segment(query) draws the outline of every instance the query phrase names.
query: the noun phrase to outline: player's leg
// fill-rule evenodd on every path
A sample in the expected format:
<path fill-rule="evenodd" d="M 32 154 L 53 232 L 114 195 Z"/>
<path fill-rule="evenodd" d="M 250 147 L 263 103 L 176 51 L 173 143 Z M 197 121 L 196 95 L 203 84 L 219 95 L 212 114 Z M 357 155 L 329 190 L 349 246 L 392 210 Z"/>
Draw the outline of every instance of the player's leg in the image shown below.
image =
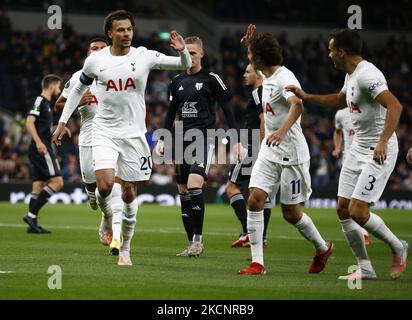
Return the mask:
<path fill-rule="evenodd" d="M 203 253 L 204 249 L 203 240 L 203 228 L 205 207 L 203 195 L 203 185 L 205 180 L 207 180 L 208 173 L 212 160 L 214 152 L 214 140 L 207 140 L 203 143 L 196 143 L 195 155 L 193 159 L 195 159 L 194 163 L 191 165 L 187 182 L 188 191 L 190 195 L 192 206 L 192 211 L 194 227 L 194 231 L 193 242 L 189 249 L 188 256 L 198 256 Z M 203 141 L 201 138 L 199 142 Z"/>
<path fill-rule="evenodd" d="M 341 224 L 343 233 L 350 247 L 352 252 L 356 258 L 359 269 L 356 273 L 363 279 L 375 279 L 376 275 L 368 255 L 365 242 L 363 229 L 352 219 L 349 213 L 349 208 L 350 200 L 342 196 L 338 197 L 336 210 L 339 218 L 340 225 Z M 342 191 L 339 193 L 342 194 Z M 341 277 L 342 279 L 345 277 Z"/>
<path fill-rule="evenodd" d="M 150 149 L 144 136 L 130 139 L 117 139 L 116 143 L 118 144 L 119 156 L 117 163 L 117 175 L 120 180 L 121 178 L 123 207 L 122 230 L 122 241 L 120 247 L 118 265 L 127 266 L 131 266 L 132 262 L 130 257 L 131 243 L 133 237 L 136 224 L 138 208 L 137 193 L 137 181 L 149 181 L 152 170 L 152 162 Z"/>
<path fill-rule="evenodd" d="M 250 191 L 248 201 L 247 222 L 248 234 L 251 248 L 252 262 L 248 268 L 239 270 L 238 274 L 242 274 L 261 275 L 266 273 L 266 270 L 264 266 L 263 249 L 264 212 L 265 203 L 267 198 L 275 195 L 279 186 L 280 176 L 280 166 L 260 158 L 260 153 L 253 167 L 250 178 L 249 189 Z"/>
<path fill-rule="evenodd" d="M 271 215 L 272 204 L 270 199 L 268 198 L 267 197 L 264 207 L 264 222 L 263 241 L 263 247 L 266 248 L 268 244 L 267 241 L 267 230 L 269 223 Z"/>
<path fill-rule="evenodd" d="M 97 210 L 98 206 L 96 200 L 96 196 L 95 192 L 96 188 L 96 180 L 93 165 L 92 147 L 88 146 L 79 146 L 79 155 L 80 169 L 83 182 L 85 186 L 85 190 L 89 198 L 89 205 L 93 210 Z"/>
<path fill-rule="evenodd" d="M 113 186 L 115 181 L 115 170 L 119 153 L 119 149 L 114 140 L 104 136 L 98 135 L 94 135 L 92 151 L 93 165 L 93 169 L 95 173 L 96 183 L 96 188 L 95 192 L 96 196 L 96 200 L 103 214 L 101 223 L 99 229 L 99 238 L 110 237 L 112 226 L 113 209 L 112 208 L 115 202 L 112 193 Z"/>
<path fill-rule="evenodd" d="M 122 198 L 122 194 L 121 179 L 115 176 L 115 182 L 113 186 L 112 193 L 112 215 L 111 232 L 109 232 L 109 236 L 106 240 L 109 244 L 109 254 L 113 255 L 117 255 L 120 249 L 121 239 L 121 233 L 123 214 L 123 208 L 124 204 Z"/>
<path fill-rule="evenodd" d="M 136 224 L 138 207 L 138 203 L 136 198 L 137 194 L 137 182 L 122 181 L 122 193 L 123 207 L 122 230 L 122 240 L 119 253 L 119 258 L 118 265 L 132 265 L 132 260 L 131 262 L 130 255 L 131 241 L 133 237 Z"/>
<path fill-rule="evenodd" d="M 188 241 L 188 246 L 181 252 L 176 254 L 176 256 L 182 256 L 187 257 L 189 248 L 192 244 L 194 233 L 194 227 L 192 211 L 192 204 L 189 192 L 186 183 L 178 183 L 177 186 L 179 194 L 181 206 L 181 216 L 183 225 L 187 235 Z"/>
<path fill-rule="evenodd" d="M 46 185 L 46 181 L 41 181 L 37 180 L 32 182 L 32 191 L 30 196 L 28 213 L 23 217 L 23 221 L 25 221 L 29 226 L 27 230 L 29 234 L 38 230 L 37 217 L 38 212 L 35 211 L 35 205 L 37 201 L 38 197 L 38 196 Z"/>
<path fill-rule="evenodd" d="M 249 245 L 249 240 L 247 234 L 247 214 L 246 203 L 242 193 L 239 186 L 230 180 L 226 183 L 226 193 L 230 201 L 230 204 L 234 211 L 237 217 L 241 224 L 242 231 L 239 237 L 236 241 L 232 243 L 232 247 L 244 247 Z M 232 170 L 231 178 L 233 177 L 233 173 L 236 168 Z"/>
<path fill-rule="evenodd" d="M 312 191 L 311 189 L 309 169 L 309 161 L 300 165 L 284 166 L 281 173 L 281 191 L 280 200 L 284 219 L 294 226 L 302 236 L 313 244 L 316 250 L 312 263 L 309 268 L 309 273 L 318 273 L 323 270 L 335 246 L 330 241 L 326 242 L 320 234 L 310 217 L 306 213 L 302 211 L 299 204 L 309 199 Z"/>
<path fill-rule="evenodd" d="M 40 210 L 56 192 L 60 191 L 63 186 L 63 182 L 59 165 L 57 161 L 53 150 L 51 146 L 47 144 L 47 153 L 41 156 L 37 151 L 28 153 L 32 166 L 32 177 L 33 181 L 40 181 L 47 182 L 46 184 L 42 183 L 36 183 L 35 190 L 37 197 L 33 196 L 33 201 L 31 201 L 30 216 L 28 213 L 23 219 L 30 227 L 26 230 L 30 233 L 51 233 L 38 225 L 37 218 Z"/>
<path fill-rule="evenodd" d="M 389 229 L 381 218 L 377 214 L 370 212 L 370 204 L 378 201 L 382 194 L 391 173 L 395 167 L 397 153 L 389 153 L 384 164 L 380 165 L 373 161 L 369 161 L 362 171 L 360 175 L 353 194 L 349 207 L 349 211 L 352 218 L 361 226 L 376 237 L 388 244 L 392 252 L 392 263 L 390 274 L 392 279 L 398 278 L 405 269 L 407 263 L 408 243 L 400 239 Z"/>
<path fill-rule="evenodd" d="M 205 208 L 202 189 L 204 181 L 204 176 L 197 173 L 190 173 L 189 176 L 187 186 L 191 201 L 192 206 L 193 224 L 193 233 L 194 233 L 192 242 L 193 242 L 189 249 L 188 256 L 198 256 L 203 253 L 204 248 L 203 245 L 203 236 L 202 238 L 203 230 L 204 214 Z"/>

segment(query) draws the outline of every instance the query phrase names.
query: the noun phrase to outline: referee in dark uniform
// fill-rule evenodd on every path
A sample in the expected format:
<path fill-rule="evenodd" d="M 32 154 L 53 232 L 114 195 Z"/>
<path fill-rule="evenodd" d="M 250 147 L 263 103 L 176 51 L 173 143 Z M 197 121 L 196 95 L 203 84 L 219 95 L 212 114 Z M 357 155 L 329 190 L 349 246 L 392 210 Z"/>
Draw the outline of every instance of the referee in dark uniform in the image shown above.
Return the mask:
<path fill-rule="evenodd" d="M 51 142 L 51 132 L 53 124 L 53 117 L 51 100 L 55 99 L 60 95 L 62 79 L 54 74 L 49 74 L 44 77 L 41 82 L 42 90 L 41 95 L 37 97 L 26 119 L 26 127 L 32 138 L 31 144 L 29 148 L 29 158 L 31 165 L 32 191 L 29 204 L 29 212 L 22 218 L 28 225 L 27 232 L 39 234 L 51 233 L 38 225 L 37 220 L 39 211 L 48 201 L 51 196 L 62 188 L 63 184 L 60 168 L 55 158 L 55 153 L 53 150 Z"/>
<path fill-rule="evenodd" d="M 247 212 L 246 203 L 240 189 L 243 182 L 249 182 L 251 169 L 253 164 L 252 162 L 246 163 L 240 161 L 235 165 L 230 166 L 229 179 L 226 186 L 226 193 L 229 199 L 232 207 L 242 226 L 242 232 L 237 240 L 232 243 L 232 247 L 250 247 L 249 240 L 247 233 Z M 248 129 L 248 143 L 247 148 L 248 154 L 248 158 L 255 160 L 257 155 L 253 156 L 252 152 L 253 134 L 253 130 L 259 130 L 259 138 L 261 143 L 265 135 L 264 116 L 262 106 L 262 79 L 250 63 L 247 67 L 243 76 L 245 84 L 252 88 L 252 96 L 246 108 L 244 129 Z M 264 208 L 264 221 L 263 246 L 267 247 L 266 234 L 267 228 L 271 214 L 271 202 L 268 198 Z"/>
<path fill-rule="evenodd" d="M 214 153 L 215 141 L 207 141 L 207 129 L 216 129 L 215 101 L 217 101 L 223 110 L 227 121 L 231 128 L 238 129 L 230 104 L 231 96 L 223 82 L 218 75 L 202 69 L 201 60 L 204 54 L 202 40 L 198 37 L 187 37 L 185 41 L 192 59 L 192 67 L 186 71 L 174 77 L 170 86 L 170 104 L 164 125 L 165 129 L 171 130 L 177 114 L 179 119 L 183 122 L 183 134 L 192 129 L 196 129 L 202 132 L 205 144 L 202 155 L 193 155 L 196 159 L 190 163 L 185 158 L 182 164 L 175 163 L 175 175 L 181 202 L 181 210 L 183 223 L 189 240 L 189 246 L 177 256 L 199 256 L 203 251 L 202 233 L 204 216 L 204 203 L 202 189 L 205 180 L 207 180 L 208 173 Z M 156 147 L 157 154 L 164 154 L 164 142 L 159 140 Z M 184 142 L 183 151 L 194 141 L 200 141 L 195 138 L 193 141 Z"/>

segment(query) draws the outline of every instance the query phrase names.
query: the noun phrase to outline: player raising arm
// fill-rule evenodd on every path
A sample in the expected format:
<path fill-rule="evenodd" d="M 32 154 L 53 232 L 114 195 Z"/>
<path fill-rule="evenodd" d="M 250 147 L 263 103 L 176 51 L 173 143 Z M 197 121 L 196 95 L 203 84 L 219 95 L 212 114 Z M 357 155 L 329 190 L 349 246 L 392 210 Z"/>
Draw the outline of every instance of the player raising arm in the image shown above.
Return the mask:
<path fill-rule="evenodd" d="M 113 208 L 112 191 L 115 179 L 115 168 L 117 168 L 117 176 L 121 179 L 123 206 L 122 234 L 123 239 L 120 249 L 118 265 L 131 265 L 130 252 L 130 243 L 134 232 L 138 207 L 136 198 L 137 190 L 137 181 L 145 181 L 150 178 L 152 163 L 150 150 L 145 137 L 146 127 L 145 122 L 146 108 L 144 95 L 149 72 L 153 69 L 182 70 L 191 67 L 191 59 L 182 36 L 175 31 L 171 31 L 171 46 L 179 52 L 180 57 L 167 56 L 158 52 L 141 47 L 135 48 L 131 46 L 135 23 L 132 15 L 124 10 L 118 10 L 109 14 L 105 19 L 104 26 L 106 37 L 111 45 L 98 52 L 91 55 L 86 59 L 79 81 L 70 92 L 58 126 L 53 136 L 54 143 L 60 145 L 66 123 L 77 106 L 83 94 L 89 85 L 96 81 L 96 90 L 99 101 L 96 114 L 93 120 L 92 150 L 97 189 L 96 193 L 99 206 Z"/>
<path fill-rule="evenodd" d="M 406 268 L 408 247 L 407 242 L 397 238 L 378 215 L 370 212 L 370 206 L 378 201 L 395 166 L 398 152 L 398 144 L 395 132 L 400 116 L 402 107 L 398 100 L 389 90 L 384 76 L 381 71 L 371 63 L 363 59 L 361 55 L 362 41 L 357 31 L 346 29 L 331 32 L 329 44 L 329 56 L 337 69 L 344 71 L 346 75 L 344 86 L 339 93 L 324 95 L 316 95 L 307 93 L 297 86 L 288 86 L 286 89 L 305 101 L 326 107 L 341 108 L 348 106 L 352 122 L 356 133 L 341 172 L 339 182 L 337 211 L 347 240 L 358 261 L 359 269 L 352 275 L 341 277 L 343 279 L 375 279 L 376 275 L 367 254 L 360 226 L 390 246 L 392 253 L 392 264 L 390 270 L 391 279 L 397 279 Z"/>
<path fill-rule="evenodd" d="M 302 101 L 293 93 L 285 91 L 285 87 L 292 84 L 300 87 L 299 83 L 294 74 L 282 64 L 282 50 L 277 40 L 269 32 L 252 36 L 255 27 L 251 25 L 242 41 L 248 47 L 248 57 L 250 62 L 256 70 L 260 70 L 263 78 L 263 85 L 262 102 L 265 125 L 265 137 L 262 142 L 258 157 L 253 167 L 249 184 L 250 194 L 248 200 L 247 224 L 252 256 L 252 262 L 248 268 L 240 270 L 238 274 L 249 274 L 258 275 L 266 273 L 263 261 L 262 239 L 264 224 L 264 206 L 267 198 L 274 198 L 280 187 L 280 201 L 284 219 L 293 225 L 303 237 L 312 242 L 316 250 L 313 260 L 309 268 L 309 273 L 318 273 L 323 270 L 334 247 L 332 242 L 323 239 L 310 217 L 301 210 L 300 203 L 309 199 L 312 191 L 309 170 L 310 157 L 308 145 L 302 131 L 300 120 L 303 109 Z"/>

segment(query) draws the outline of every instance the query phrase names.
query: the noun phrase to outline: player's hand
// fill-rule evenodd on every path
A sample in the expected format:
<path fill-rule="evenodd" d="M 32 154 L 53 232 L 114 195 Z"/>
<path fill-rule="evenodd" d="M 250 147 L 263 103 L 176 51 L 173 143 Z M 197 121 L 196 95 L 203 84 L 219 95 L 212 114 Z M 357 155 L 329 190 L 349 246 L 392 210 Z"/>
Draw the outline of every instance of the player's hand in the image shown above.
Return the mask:
<path fill-rule="evenodd" d="M 387 149 L 388 147 L 387 142 L 383 141 L 379 141 L 374 150 L 373 159 L 376 162 L 381 165 L 382 165 L 387 158 Z"/>
<path fill-rule="evenodd" d="M 90 90 L 87 90 L 83 95 L 83 96 L 80 101 L 79 103 L 79 107 L 80 106 L 90 103 L 94 101 L 94 99 L 93 95 Z"/>
<path fill-rule="evenodd" d="M 247 151 L 242 145 L 242 144 L 238 142 L 233 147 L 233 152 L 237 160 L 241 161 L 242 160 L 246 157 Z"/>
<path fill-rule="evenodd" d="M 36 144 L 36 147 L 39 154 L 44 155 L 48 152 L 47 147 L 41 142 L 40 142 Z"/>
<path fill-rule="evenodd" d="M 339 148 L 335 148 L 332 152 L 332 156 L 336 158 L 339 158 L 341 156 L 342 152 L 343 151 Z"/>
<path fill-rule="evenodd" d="M 406 158 L 407 162 L 410 164 L 412 164 L 412 146 L 408 151 Z"/>
<path fill-rule="evenodd" d="M 248 46 L 255 30 L 256 28 L 256 26 L 252 24 L 249 24 L 247 28 L 247 30 L 245 34 L 241 39 L 240 42 L 246 46 Z"/>
<path fill-rule="evenodd" d="M 286 134 L 287 133 L 282 131 L 284 130 L 279 129 L 274 132 L 275 133 L 270 134 L 268 138 L 266 140 L 266 144 L 269 146 L 279 146 L 279 145 L 283 140 Z"/>
<path fill-rule="evenodd" d="M 164 156 L 164 141 L 162 140 L 158 140 L 157 145 L 156 143 L 155 150 L 156 154 L 160 156 L 160 157 Z"/>
<path fill-rule="evenodd" d="M 307 97 L 307 93 L 302 89 L 298 87 L 293 85 L 288 85 L 290 86 L 286 86 L 285 89 L 286 91 L 294 93 L 297 97 L 303 100 L 305 100 Z"/>
<path fill-rule="evenodd" d="M 174 30 L 170 32 L 170 46 L 176 50 L 177 51 L 183 51 L 185 48 L 185 41 L 183 38 L 177 31 Z"/>
<path fill-rule="evenodd" d="M 61 144 L 62 138 L 63 138 L 65 134 L 70 133 L 70 130 L 66 127 L 64 123 L 60 122 L 59 123 L 54 132 L 52 137 L 52 141 L 56 146 L 60 146 Z M 71 136 L 71 134 L 68 135 Z"/>

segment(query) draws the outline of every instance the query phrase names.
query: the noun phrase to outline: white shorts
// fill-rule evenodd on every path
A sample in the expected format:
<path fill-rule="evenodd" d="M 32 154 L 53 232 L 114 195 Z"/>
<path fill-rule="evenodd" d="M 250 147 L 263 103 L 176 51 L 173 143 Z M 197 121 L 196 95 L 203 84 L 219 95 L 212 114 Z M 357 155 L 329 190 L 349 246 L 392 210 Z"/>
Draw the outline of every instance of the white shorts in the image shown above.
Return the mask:
<path fill-rule="evenodd" d="M 96 179 L 93 164 L 92 147 L 90 146 L 79 146 L 79 151 L 80 167 L 83 183 L 88 184 L 96 183 Z"/>
<path fill-rule="evenodd" d="M 249 188 L 258 188 L 266 192 L 271 199 L 274 198 L 280 186 L 280 200 L 281 204 L 291 205 L 300 203 L 308 200 L 312 192 L 311 185 L 311 179 L 309 171 L 310 161 L 308 161 L 298 165 L 283 165 L 269 161 L 258 156 L 251 173 Z"/>
<path fill-rule="evenodd" d="M 112 168 L 116 170 L 117 168 L 117 176 L 123 180 L 132 182 L 149 180 L 152 170 L 152 160 L 150 150 L 145 137 L 127 138 L 122 138 L 116 139 L 103 136 L 93 137 L 93 159 L 94 171 Z"/>
<path fill-rule="evenodd" d="M 397 158 L 397 152 L 388 153 L 387 158 L 382 166 L 380 165 L 373 160 L 373 151 L 371 150 L 370 154 L 362 154 L 351 149 L 347 153 L 342 168 L 339 179 L 338 196 L 349 199 L 354 198 L 372 204 L 377 202 L 380 198 L 384 190 L 388 180 L 395 166 Z"/>

